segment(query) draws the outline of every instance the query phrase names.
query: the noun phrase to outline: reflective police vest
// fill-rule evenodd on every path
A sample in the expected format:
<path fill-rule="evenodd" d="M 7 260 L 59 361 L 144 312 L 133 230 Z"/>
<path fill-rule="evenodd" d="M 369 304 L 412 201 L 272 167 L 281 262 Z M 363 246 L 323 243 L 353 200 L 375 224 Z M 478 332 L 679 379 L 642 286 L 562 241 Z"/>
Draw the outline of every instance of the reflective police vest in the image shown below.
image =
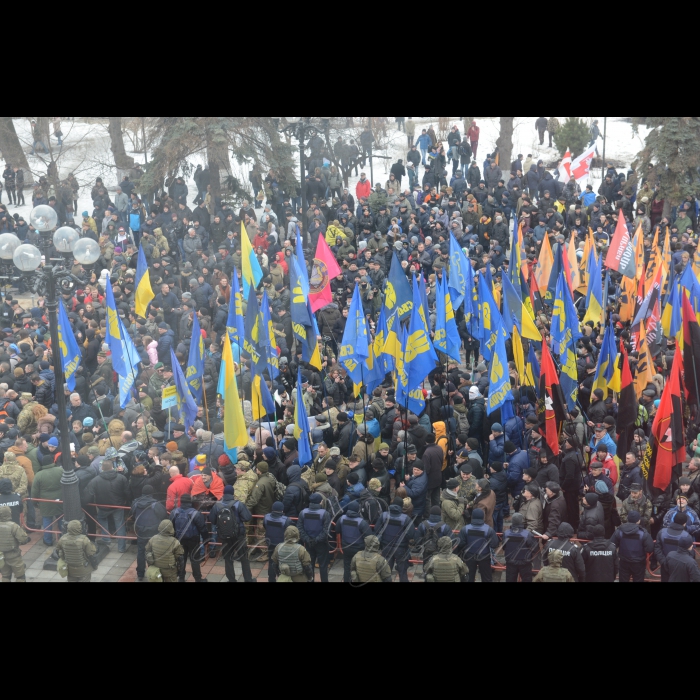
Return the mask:
<path fill-rule="evenodd" d="M 283 543 L 284 541 L 284 534 L 290 523 L 289 518 L 285 517 L 278 519 L 273 514 L 265 515 L 264 522 L 267 537 L 270 546 L 275 547 Z"/>
<path fill-rule="evenodd" d="M 511 529 L 506 535 L 504 550 L 507 563 L 522 562 L 528 562 L 530 559 L 530 551 L 526 544 L 530 534 L 529 531 L 524 529 L 517 532 Z"/>
<path fill-rule="evenodd" d="M 317 510 L 307 509 L 300 514 L 299 519 L 303 523 L 304 531 L 309 538 L 315 540 L 322 534 L 324 521 L 327 511 L 320 509 Z"/>
<path fill-rule="evenodd" d="M 405 513 L 398 516 L 392 516 L 389 512 L 382 515 L 380 540 L 383 547 L 390 546 L 399 546 L 404 545 L 408 547 L 410 537 L 405 536 L 401 542 L 400 539 L 407 531 L 407 525 L 410 519 Z"/>
<path fill-rule="evenodd" d="M 664 529 L 661 533 L 660 537 L 662 538 L 664 556 L 668 557 L 673 552 L 677 551 L 680 540 L 685 531 L 673 531 L 669 529 Z M 678 532 L 678 535 L 675 537 L 670 534 L 673 532 Z"/>
<path fill-rule="evenodd" d="M 642 543 L 645 532 L 641 531 L 631 534 L 622 533 L 619 549 L 619 554 L 621 559 L 639 561 L 644 560 L 646 557 Z"/>
<path fill-rule="evenodd" d="M 467 559 L 474 559 L 481 560 L 490 557 L 490 545 L 487 538 L 490 527 L 486 524 L 479 526 L 469 526 L 466 531 L 467 537 L 467 545 L 465 553 Z"/>
<path fill-rule="evenodd" d="M 339 522 L 342 538 L 342 543 L 344 547 L 353 547 L 364 545 L 360 529 L 360 525 L 363 521 L 361 517 L 355 518 L 351 518 L 346 515 L 341 518 Z"/>

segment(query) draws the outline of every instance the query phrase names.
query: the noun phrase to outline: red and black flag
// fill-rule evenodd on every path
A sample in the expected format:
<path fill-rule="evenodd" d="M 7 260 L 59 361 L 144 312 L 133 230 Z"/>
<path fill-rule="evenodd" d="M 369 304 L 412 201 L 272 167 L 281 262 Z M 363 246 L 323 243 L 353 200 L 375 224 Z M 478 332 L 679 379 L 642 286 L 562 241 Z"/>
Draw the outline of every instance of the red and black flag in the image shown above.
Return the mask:
<path fill-rule="evenodd" d="M 674 469 L 685 460 L 686 455 L 682 400 L 681 396 L 682 386 L 681 376 L 682 368 L 681 353 L 676 351 L 669 379 L 664 391 L 652 430 L 652 437 L 654 452 L 649 471 L 649 485 L 659 492 L 664 493 L 672 483 Z"/>
<path fill-rule="evenodd" d="M 559 454 L 559 435 L 562 424 L 568 417 L 566 401 L 559 381 L 559 377 L 548 346 L 543 337 L 540 385 L 539 413 L 541 422 L 540 431 L 550 449 L 555 456 Z"/>
<path fill-rule="evenodd" d="M 621 342 L 619 361 L 620 365 L 621 379 L 618 403 L 618 418 L 617 422 L 619 433 L 617 456 L 624 463 L 627 454 L 632 446 L 636 423 L 638 419 L 639 407 L 634 383 L 624 342 Z"/>
<path fill-rule="evenodd" d="M 700 326 L 692 306 L 684 290 L 682 290 L 683 340 L 683 356 L 684 364 L 686 397 L 690 406 L 700 406 Z"/>

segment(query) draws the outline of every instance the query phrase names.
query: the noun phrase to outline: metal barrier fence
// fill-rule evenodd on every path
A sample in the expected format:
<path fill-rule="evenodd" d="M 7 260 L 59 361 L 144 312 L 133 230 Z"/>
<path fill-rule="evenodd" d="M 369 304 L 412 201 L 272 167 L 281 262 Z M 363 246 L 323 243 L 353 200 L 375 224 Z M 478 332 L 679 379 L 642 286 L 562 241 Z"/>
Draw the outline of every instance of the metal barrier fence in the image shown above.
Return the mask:
<path fill-rule="evenodd" d="M 83 508 L 83 513 L 94 522 L 99 531 L 94 534 L 88 534 L 88 536 L 96 539 L 125 540 L 132 542 L 138 542 L 138 536 L 120 536 L 105 532 L 100 522 Z M 45 530 L 41 528 L 29 528 L 25 522 L 24 509 L 20 515 L 21 526 L 28 532 L 51 534 L 59 536 L 63 535 L 63 531 L 53 530 Z M 652 555 L 647 555 L 647 571 L 651 579 L 645 582 L 661 582 L 660 568 L 652 571 L 651 564 Z M 131 507 L 108 506 L 99 504 L 88 504 L 89 507 L 105 510 L 119 510 L 131 512 Z M 343 554 L 341 536 L 337 535 L 335 541 L 335 549 L 329 549 L 329 555 Z M 258 543 L 246 546 L 251 550 L 260 550 L 269 554 L 269 548 L 267 544 Z M 39 499 L 27 498 L 22 501 L 28 503 L 44 503 L 60 504 L 64 502 Z M 223 543 L 212 540 L 203 543 L 204 547 L 222 547 Z M 493 571 L 505 572 L 507 567 L 499 564 L 491 567 Z M 413 565 L 423 566 L 424 561 L 420 559 L 412 559 L 408 561 Z M 580 544 L 588 544 L 589 540 L 570 539 L 569 541 Z M 64 517 L 60 515 L 48 526 L 51 527 Z M 133 520 L 129 517 L 124 519 L 124 528 Z M 263 520 L 265 516 L 252 516 L 256 520 Z M 540 557 L 544 554 L 545 549 L 541 544 Z M 203 510 L 201 514 L 206 517 L 211 513 Z M 533 574 L 539 573 L 540 569 L 533 569 Z M 502 540 L 504 535 L 498 532 L 498 537 Z M 542 538 L 536 535 L 535 539 L 542 542 Z M 297 522 L 299 518 L 290 518 L 293 522 Z M 700 543 L 695 543 L 695 547 L 700 547 Z M 454 531 L 453 534 L 459 535 L 459 531 Z M 208 553 L 206 559 L 210 559 Z M 374 529 L 374 525 L 369 526 Z"/>

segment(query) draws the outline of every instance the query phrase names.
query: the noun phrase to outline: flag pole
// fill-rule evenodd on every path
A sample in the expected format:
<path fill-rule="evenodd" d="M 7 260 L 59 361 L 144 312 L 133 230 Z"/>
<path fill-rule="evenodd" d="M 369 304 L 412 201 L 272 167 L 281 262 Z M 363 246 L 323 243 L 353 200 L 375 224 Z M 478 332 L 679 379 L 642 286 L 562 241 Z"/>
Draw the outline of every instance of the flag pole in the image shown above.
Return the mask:
<path fill-rule="evenodd" d="M 203 400 L 207 422 L 207 427 L 210 432 L 211 430 L 210 421 L 206 393 L 206 389 L 205 385 L 204 378 L 202 378 L 202 382 Z"/>

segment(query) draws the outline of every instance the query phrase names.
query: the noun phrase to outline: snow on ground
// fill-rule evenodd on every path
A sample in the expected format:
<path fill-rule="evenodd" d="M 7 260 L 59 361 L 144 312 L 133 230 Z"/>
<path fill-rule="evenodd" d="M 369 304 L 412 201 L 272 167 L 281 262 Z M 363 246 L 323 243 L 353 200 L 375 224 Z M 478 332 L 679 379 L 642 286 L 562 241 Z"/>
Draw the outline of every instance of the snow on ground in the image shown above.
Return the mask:
<path fill-rule="evenodd" d="M 116 170 L 113 165 L 106 120 L 89 119 L 72 121 L 63 119 L 64 147 L 58 150 L 56 138 L 51 138 L 51 147 L 58 164 L 60 177 L 64 178 L 72 171 L 82 186 L 76 219 L 85 210 L 92 212 L 91 190 L 97 177 L 101 177 L 112 192 L 118 183 Z M 642 128 L 639 134 L 634 134 L 630 124 L 611 116 L 608 120 L 608 138 L 606 155 L 629 166 L 643 146 L 646 133 Z M 539 138 L 534 126 L 537 117 L 516 117 L 513 155 L 533 153 L 534 160 L 554 161 L 558 155 L 555 149 L 544 147 L 539 147 Z M 374 163 L 375 179 L 383 183 L 388 179 L 391 166 L 399 157 L 405 160 L 408 150 L 405 134 L 395 128 L 394 117 L 389 117 L 387 147 L 378 151 L 376 155 L 387 155 L 390 159 L 375 158 Z M 32 143 L 30 122 L 26 119 L 15 119 L 15 128 L 23 145 L 35 179 L 46 174 L 48 159 L 44 154 L 30 155 Z M 478 118 L 481 134 L 478 162 L 480 168 L 487 154 L 492 151 L 499 134 L 499 118 Z M 31 188 L 24 191 L 27 205 L 23 207 L 10 206 L 10 212 L 28 217 L 31 210 Z M 232 157 L 233 173 L 242 182 L 248 183 L 248 166 L 239 166 Z M 418 132 L 432 124 L 437 128 L 437 118 L 416 118 Z M 592 183 L 596 191 L 601 181 L 601 172 L 596 171 Z M 195 182 L 189 181 L 191 201 L 196 197 Z M 350 191 L 354 194 L 358 178 L 352 177 L 349 184 Z M 143 163 L 144 154 L 131 152 L 132 157 Z M 202 156 L 194 156 L 190 160 L 195 166 L 202 161 Z M 456 117 L 451 120 L 463 130 L 462 118 Z M 589 122 L 599 118 L 602 127 L 604 117 L 583 117 Z M 130 146 L 129 138 L 125 135 L 125 144 L 128 151 Z M 7 203 L 7 195 L 3 192 L 3 202 Z M 602 155 L 602 139 L 598 145 Z M 369 178 L 370 172 L 368 162 L 366 171 Z M 567 118 L 559 117 L 562 122 Z"/>

